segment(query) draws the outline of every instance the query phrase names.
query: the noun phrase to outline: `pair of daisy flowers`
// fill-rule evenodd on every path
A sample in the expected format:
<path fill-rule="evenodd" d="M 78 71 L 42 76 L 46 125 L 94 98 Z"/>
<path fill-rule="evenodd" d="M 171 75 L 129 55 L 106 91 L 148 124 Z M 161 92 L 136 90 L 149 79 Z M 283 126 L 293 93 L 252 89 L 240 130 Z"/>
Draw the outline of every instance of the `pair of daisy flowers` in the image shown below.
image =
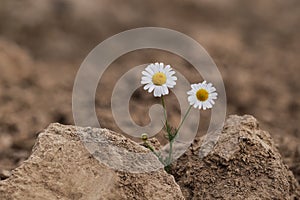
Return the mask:
<path fill-rule="evenodd" d="M 148 65 L 142 73 L 141 84 L 145 85 L 143 90 L 148 90 L 149 93 L 153 92 L 155 97 L 160 97 L 169 94 L 169 88 L 173 88 L 176 84 L 177 77 L 175 76 L 175 72 L 170 65 L 165 65 L 162 63 L 153 63 Z M 218 95 L 215 87 L 213 87 L 212 83 L 208 83 L 204 80 L 202 83 L 192 84 L 191 86 L 191 90 L 187 92 L 188 96 L 188 100 L 189 104 L 195 108 L 206 110 L 206 109 L 210 109 L 214 105 Z"/>

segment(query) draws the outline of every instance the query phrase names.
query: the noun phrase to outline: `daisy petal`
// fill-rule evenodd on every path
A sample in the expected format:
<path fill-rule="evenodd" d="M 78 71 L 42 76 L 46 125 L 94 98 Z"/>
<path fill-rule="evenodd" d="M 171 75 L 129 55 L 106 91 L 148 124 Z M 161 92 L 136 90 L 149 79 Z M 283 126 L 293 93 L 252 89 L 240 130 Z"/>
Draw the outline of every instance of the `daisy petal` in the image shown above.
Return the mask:
<path fill-rule="evenodd" d="M 154 93 L 153 93 L 155 97 L 162 97 L 160 96 L 165 95 L 169 94 L 169 88 L 173 88 L 176 84 L 177 77 L 173 75 L 176 73 L 174 72 L 170 65 L 163 66 L 165 64 L 156 62 L 156 63 L 149 64 L 142 73 L 141 84 L 146 84 L 143 88 L 144 90 L 148 90 L 149 94 L 150 93 L 154 91 Z"/>
<path fill-rule="evenodd" d="M 155 88 L 155 86 L 153 85 L 151 85 L 148 91 L 150 94 Z"/>
<path fill-rule="evenodd" d="M 161 96 L 160 89 L 159 87 L 155 87 L 154 92 L 154 96 L 156 97 L 160 97 Z"/>
<path fill-rule="evenodd" d="M 207 83 L 205 79 L 202 83 L 195 84 L 191 84 L 191 90 L 186 93 L 190 96 L 188 96 L 188 102 L 195 108 L 202 109 L 204 110 L 212 108 L 215 103 L 214 100 L 217 99 L 218 93 L 217 95 L 216 88 L 212 86 L 214 85 L 211 83 Z"/>

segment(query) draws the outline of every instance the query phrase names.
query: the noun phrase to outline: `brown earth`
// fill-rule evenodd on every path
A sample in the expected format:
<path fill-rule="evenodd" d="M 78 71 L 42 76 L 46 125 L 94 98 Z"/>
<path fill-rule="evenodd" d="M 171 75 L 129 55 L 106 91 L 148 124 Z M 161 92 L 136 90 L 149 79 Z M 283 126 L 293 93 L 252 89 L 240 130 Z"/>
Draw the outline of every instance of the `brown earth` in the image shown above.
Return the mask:
<path fill-rule="evenodd" d="M 36 134 L 52 122 L 59 122 L 65 124 L 73 124 L 71 105 L 71 98 L 73 83 L 76 72 L 84 58 L 91 49 L 106 38 L 121 31 L 142 26 L 160 26 L 177 30 L 194 38 L 202 44 L 215 61 L 224 79 L 228 101 L 228 114 L 252 114 L 260 121 L 263 128 L 271 133 L 285 162 L 300 182 L 300 119 L 299 44 L 300 1 L 296 0 L 282 1 L 265 0 L 245 1 L 232 0 L 224 1 L 191 0 L 185 1 L 174 0 L 172 4 L 167 0 L 143 2 L 135 0 L 130 3 L 119 0 L 88 1 L 84 3 L 79 0 L 52 0 L 40 1 L 26 0 L 22 1 L 10 0 L 1 0 L 0 6 L 0 169 L 2 179 L 9 177 L 9 171 L 22 163 L 28 157 L 36 138 Z M 109 101 L 113 85 L 122 73 L 134 66 L 155 61 L 161 61 L 171 64 L 193 82 L 201 80 L 200 76 L 196 75 L 187 62 L 172 54 L 155 50 L 145 50 L 126 54 L 113 62 L 99 86 L 96 101 L 96 108 L 103 126 L 120 132 L 113 120 Z M 152 103 L 157 102 L 142 90 L 138 90 L 132 99 L 132 106 L 141 109 L 133 109 L 132 116 L 141 124 L 147 123 L 149 119 L 138 117 L 148 112 L 142 109 L 145 102 Z M 171 100 L 175 96 L 170 96 L 167 102 L 172 111 L 172 121 L 177 122 L 179 116 L 178 105 Z M 199 130 L 199 136 L 205 132 L 208 120 L 204 121 Z M 209 112 L 203 112 L 203 118 L 209 116 Z"/>
<path fill-rule="evenodd" d="M 283 199 L 296 199 L 300 197 L 300 188 L 292 173 L 282 161 L 281 157 L 269 133 L 260 129 L 259 124 L 255 118 L 248 115 L 242 116 L 230 116 L 227 120 L 214 149 L 207 154 L 203 159 L 200 159 L 210 145 L 209 143 L 203 143 L 203 138 L 197 138 L 186 153 L 175 162 L 172 167 L 172 172 L 186 199 Z"/>
<path fill-rule="evenodd" d="M 52 124 L 39 134 L 30 156 L 21 166 L 15 169 L 10 177 L 0 182 L 0 199 L 142 199 L 225 199 L 300 199 L 300 187 L 292 173 L 284 163 L 269 133 L 260 129 L 257 120 L 249 115 L 240 116 L 232 115 L 227 119 L 217 141 L 212 140 L 203 142 L 205 137 L 197 138 L 188 150 L 176 161 L 172 165 L 168 174 L 163 168 L 164 167 L 157 158 L 150 150 L 115 132 L 105 129 L 64 125 L 56 123 Z M 159 141 L 150 139 L 159 149 Z M 216 142 L 215 148 L 210 152 L 210 145 Z M 173 150 L 182 147 L 181 144 L 173 146 Z"/>
<path fill-rule="evenodd" d="M 47 129 L 40 133 L 30 156 L 20 167 L 15 170 L 10 178 L 0 182 L 0 199 L 34 199 L 38 200 L 43 199 L 63 199 L 68 200 L 75 199 L 92 200 L 97 199 L 101 200 L 132 199 L 155 199 L 153 200 L 170 199 L 183 200 L 184 198 L 179 187 L 176 183 L 173 177 L 165 172 L 161 163 L 157 160 L 156 156 L 147 149 L 114 132 L 104 129 L 99 129 L 83 128 L 72 126 L 66 126 L 56 123 L 50 125 Z M 145 167 L 152 167 L 156 166 L 157 171 L 144 171 L 144 173 L 138 173 L 130 171 L 120 171 L 118 166 L 130 167 L 126 165 L 127 157 L 132 153 L 144 155 L 145 159 L 138 162 L 131 161 L 130 169 Z M 87 150 L 85 146 L 96 144 L 97 149 L 92 152 Z M 110 153 L 116 157 L 106 156 Z M 106 151 L 106 155 L 98 155 Z"/>

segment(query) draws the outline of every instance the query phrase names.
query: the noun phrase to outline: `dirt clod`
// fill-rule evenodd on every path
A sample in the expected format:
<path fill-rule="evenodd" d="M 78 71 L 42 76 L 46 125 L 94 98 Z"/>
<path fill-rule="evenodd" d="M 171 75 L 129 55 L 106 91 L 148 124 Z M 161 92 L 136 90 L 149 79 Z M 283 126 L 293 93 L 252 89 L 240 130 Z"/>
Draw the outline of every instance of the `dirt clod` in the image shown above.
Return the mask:
<path fill-rule="evenodd" d="M 179 187 L 172 176 L 168 174 L 162 169 L 158 171 L 143 173 L 134 173 L 115 170 L 105 164 L 100 162 L 92 156 L 82 143 L 81 137 L 86 133 L 88 129 L 71 126 L 65 126 L 57 123 L 51 125 L 39 135 L 30 157 L 19 167 L 14 170 L 11 176 L 8 173 L 5 177 L 10 177 L 5 180 L 0 182 L 0 199 L 71 199 L 155 199 L 184 199 Z M 125 137 L 105 129 L 92 129 L 94 134 L 99 135 L 106 139 L 111 144 L 111 148 L 119 148 L 120 145 L 130 151 L 139 152 L 149 152 L 153 159 L 158 161 L 154 155 L 145 148 L 125 138 Z M 124 155 L 119 154 L 120 159 L 124 157 Z M 122 160 L 114 159 L 117 161 L 122 162 Z M 110 161 L 114 158 L 108 158 Z"/>
<path fill-rule="evenodd" d="M 230 116 L 226 123 L 215 147 L 206 157 L 200 160 L 199 153 L 203 138 L 198 138 L 184 155 L 173 164 L 172 171 L 178 184 L 179 184 L 186 199 L 214 199 L 218 198 L 225 199 L 292 199 L 300 196 L 299 186 L 292 173 L 282 161 L 281 156 L 275 146 L 273 141 L 268 132 L 261 130 L 255 118 L 249 115 L 241 116 Z"/>

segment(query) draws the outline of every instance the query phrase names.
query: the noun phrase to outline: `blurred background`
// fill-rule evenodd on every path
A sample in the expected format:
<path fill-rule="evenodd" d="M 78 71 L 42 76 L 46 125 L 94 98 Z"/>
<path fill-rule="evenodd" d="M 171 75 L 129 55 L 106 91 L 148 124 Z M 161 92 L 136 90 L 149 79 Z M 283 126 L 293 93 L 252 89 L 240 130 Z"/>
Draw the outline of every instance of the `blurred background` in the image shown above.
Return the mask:
<path fill-rule="evenodd" d="M 252 114 L 258 119 L 262 128 L 270 132 L 276 143 L 285 162 L 300 182 L 300 55 L 300 1 L 296 0 L 254 0 L 250 1 L 228 0 L 175 0 L 171 1 L 163 0 L 144 1 L 134 0 L 129 2 L 118 0 L 45 0 L 41 1 L 27 0 L 0 0 L 0 179 L 8 178 L 10 170 L 18 166 L 29 156 L 37 134 L 51 123 L 74 124 L 72 116 L 71 103 L 73 82 L 77 71 L 85 56 L 100 42 L 113 35 L 128 29 L 147 26 L 156 26 L 174 29 L 188 35 L 196 40 L 207 50 L 221 71 L 225 84 L 228 101 L 227 114 Z M 156 50 L 142 50 L 129 53 L 119 58 L 109 67 L 99 85 L 96 101 L 96 107 L 99 118 L 104 127 L 119 131 L 113 120 L 110 105 L 110 98 L 113 86 L 120 76 L 133 66 L 156 61 L 161 61 L 172 65 L 176 69 L 187 69 L 181 72 L 192 82 L 198 82 L 201 78 L 186 61 L 173 54 Z M 143 107 L 143 103 L 152 104 L 157 101 L 150 95 L 140 89 L 135 92 L 131 100 L 131 114 L 138 124 L 148 124 L 147 112 Z M 176 99 L 171 95 L 168 103 L 171 108 L 170 120 L 177 123 L 180 113 Z M 206 128 L 207 123 L 203 123 L 199 129 L 199 135 Z M 203 116 L 210 116 L 207 111 Z"/>

